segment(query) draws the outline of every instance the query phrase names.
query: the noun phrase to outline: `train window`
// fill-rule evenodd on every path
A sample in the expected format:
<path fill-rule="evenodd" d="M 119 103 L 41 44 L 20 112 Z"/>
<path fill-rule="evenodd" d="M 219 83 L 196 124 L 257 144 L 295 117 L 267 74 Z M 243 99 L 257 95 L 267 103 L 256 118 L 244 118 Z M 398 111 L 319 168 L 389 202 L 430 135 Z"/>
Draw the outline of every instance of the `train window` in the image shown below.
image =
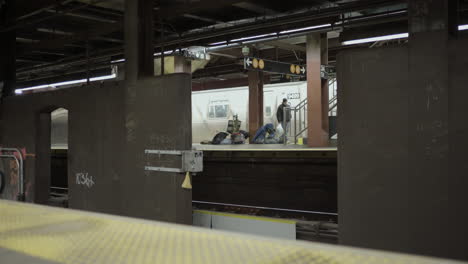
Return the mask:
<path fill-rule="evenodd" d="M 267 106 L 265 109 L 265 116 L 270 117 L 272 114 L 272 110 L 271 106 Z"/>
<path fill-rule="evenodd" d="M 216 105 L 215 108 L 215 117 L 218 118 L 227 118 L 228 114 L 228 105 Z"/>
<path fill-rule="evenodd" d="M 209 111 L 208 116 L 210 118 L 227 118 L 228 116 L 229 109 L 229 105 L 213 105 L 209 107 Z"/>
<path fill-rule="evenodd" d="M 209 112 L 208 117 L 211 118 L 215 118 L 214 107 L 215 106 L 210 106 L 209 108 Z"/>

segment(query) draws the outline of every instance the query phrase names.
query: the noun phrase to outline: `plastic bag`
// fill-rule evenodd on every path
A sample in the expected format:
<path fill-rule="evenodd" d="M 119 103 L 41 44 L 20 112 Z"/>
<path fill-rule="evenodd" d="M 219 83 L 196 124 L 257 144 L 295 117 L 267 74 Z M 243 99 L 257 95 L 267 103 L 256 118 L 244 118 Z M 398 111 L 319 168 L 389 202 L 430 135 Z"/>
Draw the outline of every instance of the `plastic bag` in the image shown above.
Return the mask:
<path fill-rule="evenodd" d="M 279 138 L 284 135 L 284 130 L 281 124 L 278 124 L 277 128 L 276 126 L 276 132 L 275 136 Z"/>

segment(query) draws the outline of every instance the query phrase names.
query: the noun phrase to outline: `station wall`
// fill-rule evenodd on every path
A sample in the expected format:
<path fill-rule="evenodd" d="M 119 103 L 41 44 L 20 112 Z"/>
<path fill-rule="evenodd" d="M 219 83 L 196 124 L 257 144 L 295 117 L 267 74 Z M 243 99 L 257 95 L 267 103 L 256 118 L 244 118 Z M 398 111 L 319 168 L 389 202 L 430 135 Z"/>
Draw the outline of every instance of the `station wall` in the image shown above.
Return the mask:
<path fill-rule="evenodd" d="M 175 187 L 182 183 L 184 175 L 173 176 L 162 173 L 148 173 L 144 171 L 145 162 L 144 149 L 191 149 L 191 124 L 190 113 L 191 79 L 189 74 L 174 74 L 161 77 L 147 78 L 136 83 L 134 103 L 130 121 L 125 102 L 128 90 L 124 82 L 108 82 L 86 86 L 5 98 L 1 104 L 0 145 L 4 147 L 24 148 L 26 154 L 25 171 L 25 181 L 26 201 L 46 204 L 49 197 L 50 175 L 50 113 L 59 107 L 69 110 L 69 129 L 68 170 L 69 208 L 182 223 L 191 223 L 191 191 Z M 0 198 L 16 200 L 19 176 L 8 160 L 2 160 L 0 167 L 6 174 L 7 184 Z M 135 140 L 129 140 L 127 136 L 129 123 L 133 124 Z"/>
<path fill-rule="evenodd" d="M 123 90 L 119 81 L 47 92 L 5 98 L 1 106 L 2 115 L 1 144 L 5 147 L 13 147 L 22 148 L 26 151 L 25 174 L 25 188 L 27 201 L 46 204 L 49 197 L 50 173 L 50 113 L 58 108 L 66 108 L 69 112 L 69 180 L 70 207 L 96 211 L 115 212 L 118 208 L 112 208 L 108 205 L 118 206 L 103 197 L 95 202 L 90 200 L 90 194 L 94 192 L 106 193 L 112 190 L 112 181 L 103 185 L 102 178 L 110 178 L 115 170 L 120 171 L 114 167 L 120 164 L 118 152 L 118 142 L 123 142 L 124 132 L 124 110 L 121 106 L 123 99 Z M 18 180 L 11 179 L 1 198 L 14 199 L 17 193 Z M 90 186 L 83 184 L 76 184 L 76 175 L 86 175 Z M 78 199 L 84 199 L 81 204 Z"/>

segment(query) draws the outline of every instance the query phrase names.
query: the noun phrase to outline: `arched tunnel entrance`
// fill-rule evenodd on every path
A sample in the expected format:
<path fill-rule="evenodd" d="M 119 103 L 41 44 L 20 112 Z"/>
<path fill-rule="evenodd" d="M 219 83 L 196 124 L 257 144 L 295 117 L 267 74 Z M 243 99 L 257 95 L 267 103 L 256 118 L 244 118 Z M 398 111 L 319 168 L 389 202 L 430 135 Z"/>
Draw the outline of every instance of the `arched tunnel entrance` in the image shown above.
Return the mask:
<path fill-rule="evenodd" d="M 37 145 L 37 156 L 35 180 L 35 195 L 34 199 L 36 203 L 64 207 L 68 207 L 68 129 L 69 125 L 68 118 L 68 110 L 64 108 L 58 108 L 54 107 L 40 113 L 38 118 Z"/>
<path fill-rule="evenodd" d="M 50 160 L 50 179 L 49 200 L 49 204 L 59 206 L 68 207 L 68 110 L 63 108 L 59 108 L 51 112 L 51 116 L 50 151 L 51 155 Z"/>

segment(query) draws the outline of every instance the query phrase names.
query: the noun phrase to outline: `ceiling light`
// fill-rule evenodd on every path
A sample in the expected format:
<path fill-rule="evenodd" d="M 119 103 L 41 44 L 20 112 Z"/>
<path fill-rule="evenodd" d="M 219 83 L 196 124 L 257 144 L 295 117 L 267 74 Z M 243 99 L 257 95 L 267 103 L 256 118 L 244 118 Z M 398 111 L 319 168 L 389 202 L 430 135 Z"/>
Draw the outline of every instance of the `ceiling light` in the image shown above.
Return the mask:
<path fill-rule="evenodd" d="M 35 90 L 49 88 L 54 88 L 62 86 L 78 84 L 83 83 L 85 83 L 89 80 L 85 79 L 81 79 L 79 80 L 75 80 L 62 82 L 44 85 L 34 86 L 15 90 L 16 95 L 17 94 L 21 94 L 25 91 Z M 116 74 L 115 73 L 113 74 L 104 76 L 94 77 L 89 79 L 90 81 L 91 82 L 107 80 L 116 78 Z"/>
<path fill-rule="evenodd" d="M 213 46 L 227 44 L 227 41 L 220 41 L 222 42 L 217 42 L 208 44 L 209 46 Z"/>
<path fill-rule="evenodd" d="M 229 42 L 236 42 L 248 40 L 267 37 L 274 36 L 278 35 L 276 34 L 278 33 L 269 33 L 271 34 L 266 34 L 253 36 L 245 37 L 237 39 L 230 40 Z"/>
<path fill-rule="evenodd" d="M 352 45 L 366 43 L 381 41 L 397 39 L 408 38 L 409 34 L 407 33 L 399 33 L 401 34 L 396 34 L 383 36 L 367 38 L 354 40 L 346 41 L 342 42 L 343 45 Z"/>
<path fill-rule="evenodd" d="M 459 32 L 460 31 L 468 30 L 468 24 L 464 24 L 466 25 L 460 25 L 458 28 Z"/>
<path fill-rule="evenodd" d="M 408 38 L 409 37 L 409 33 L 399 33 L 401 34 L 396 34 L 383 36 L 368 38 L 354 40 L 346 41 L 342 42 L 343 45 L 350 45 L 366 43 L 380 41 L 396 39 Z M 461 31 L 468 30 L 468 24 L 464 24 L 466 25 L 459 25 L 457 30 Z"/>
<path fill-rule="evenodd" d="M 302 28 L 295 29 L 283 31 L 282 31 L 278 34 L 285 34 L 298 32 L 302 31 L 306 31 L 316 29 L 327 27 L 333 26 L 330 24 L 322 24 L 324 25 L 319 25 L 313 26 Z"/>

